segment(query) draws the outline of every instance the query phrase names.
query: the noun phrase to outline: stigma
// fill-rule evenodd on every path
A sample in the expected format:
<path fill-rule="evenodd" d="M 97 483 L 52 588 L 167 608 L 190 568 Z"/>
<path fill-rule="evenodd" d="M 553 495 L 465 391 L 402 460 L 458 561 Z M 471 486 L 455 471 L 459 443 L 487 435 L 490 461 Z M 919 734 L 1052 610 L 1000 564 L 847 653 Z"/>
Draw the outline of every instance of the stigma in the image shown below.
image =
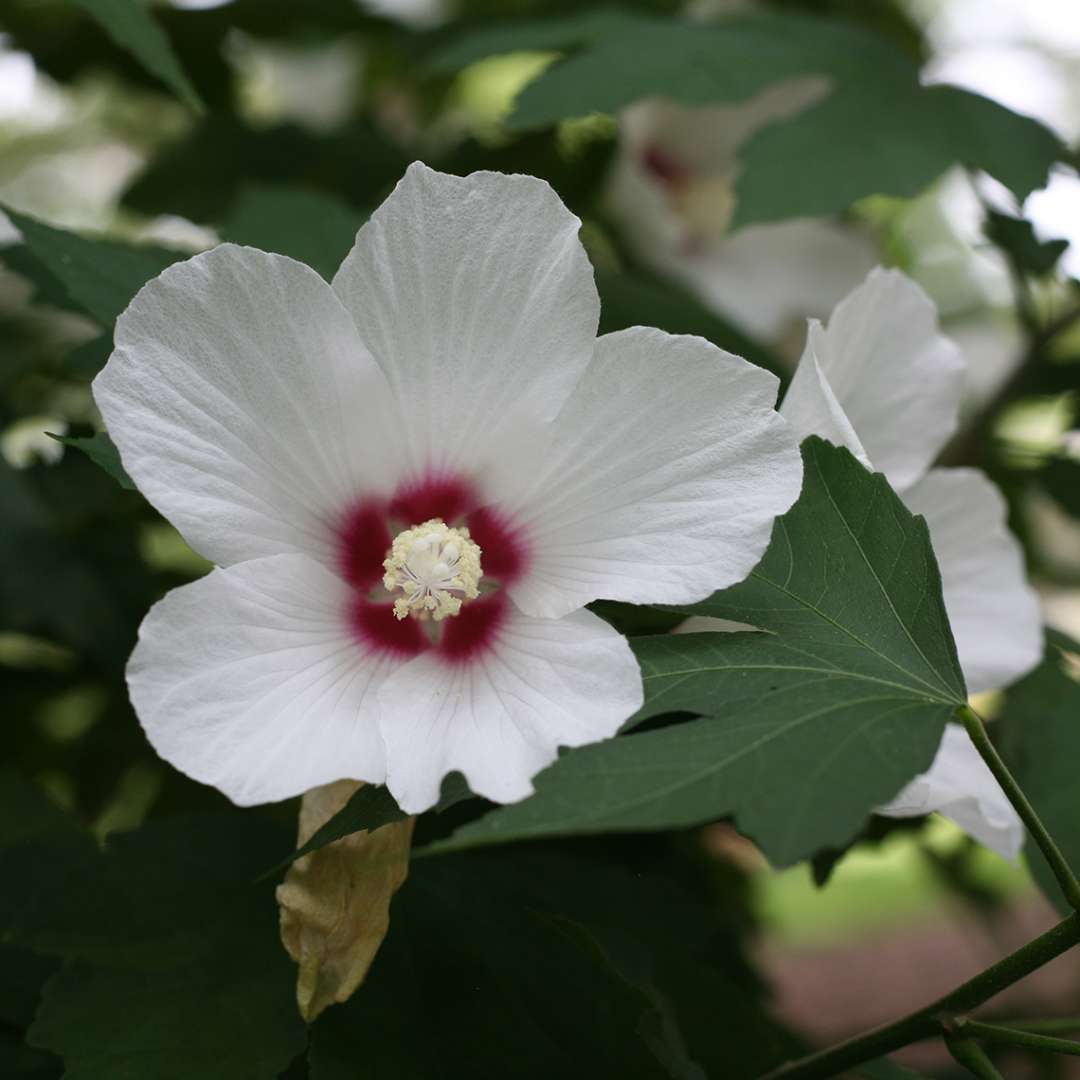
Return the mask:
<path fill-rule="evenodd" d="M 396 536 L 384 562 L 383 584 L 389 592 L 402 594 L 394 601 L 394 614 L 399 620 L 411 616 L 438 621 L 458 614 L 465 602 L 478 596 L 481 576 L 481 548 L 470 538 L 468 528 L 449 528 L 439 517 L 402 531 Z"/>

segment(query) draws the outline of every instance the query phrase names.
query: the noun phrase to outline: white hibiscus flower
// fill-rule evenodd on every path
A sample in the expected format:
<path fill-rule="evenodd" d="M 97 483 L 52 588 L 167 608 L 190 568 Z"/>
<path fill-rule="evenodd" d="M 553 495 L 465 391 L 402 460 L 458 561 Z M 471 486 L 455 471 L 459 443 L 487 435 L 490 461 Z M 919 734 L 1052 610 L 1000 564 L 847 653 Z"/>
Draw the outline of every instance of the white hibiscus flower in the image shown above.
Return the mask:
<path fill-rule="evenodd" d="M 910 510 L 926 519 L 942 578 L 944 599 L 969 692 L 977 693 L 1005 687 L 1033 668 L 1042 657 L 1043 639 L 1037 596 L 1026 580 L 1021 548 L 1006 526 L 1006 506 L 998 491 L 979 470 L 929 467 L 956 428 L 965 368 L 959 349 L 939 332 L 934 305 L 920 288 L 899 272 L 878 270 L 836 307 L 826 327 L 812 321 L 804 353 L 780 411 L 802 438 L 814 432 L 850 449 L 864 464 L 884 473 Z M 937 811 L 957 822 L 977 839 L 1007 857 L 1015 858 L 1023 842 L 1022 823 L 961 727 L 950 724 L 930 771 L 914 780 L 879 813 L 902 818 Z"/>
<path fill-rule="evenodd" d="M 631 248 L 643 263 L 682 282 L 712 308 L 752 336 L 773 342 L 795 321 L 826 314 L 879 260 L 869 234 L 855 227 L 826 219 L 801 218 L 728 230 L 735 205 L 734 186 L 739 168 L 738 153 L 749 138 L 766 125 L 793 115 L 815 102 L 828 89 L 825 80 L 813 78 L 777 84 L 742 104 L 690 108 L 659 100 L 642 101 L 620 116 L 620 144 L 609 187 L 609 206 Z"/>
<path fill-rule="evenodd" d="M 167 596 L 147 616 L 127 672 L 132 700 L 153 746 L 176 767 L 245 804 L 282 799 L 341 778 L 386 783 L 406 811 L 431 807 L 446 772 L 460 769 L 475 792 L 503 802 L 522 798 L 558 749 L 610 737 L 643 701 L 639 669 L 626 640 L 583 606 L 597 597 L 642 603 L 695 601 L 746 576 L 767 546 L 773 520 L 796 499 L 802 476 L 794 437 L 773 408 L 777 385 L 770 375 L 698 338 L 638 328 L 596 338 L 599 303 L 575 219 L 540 179 L 487 173 L 453 178 L 415 164 L 362 231 L 331 285 L 291 259 L 226 244 L 167 270 L 138 294 L 116 325 L 114 354 L 94 385 L 95 396 L 128 471 L 145 494 L 218 569 Z"/>

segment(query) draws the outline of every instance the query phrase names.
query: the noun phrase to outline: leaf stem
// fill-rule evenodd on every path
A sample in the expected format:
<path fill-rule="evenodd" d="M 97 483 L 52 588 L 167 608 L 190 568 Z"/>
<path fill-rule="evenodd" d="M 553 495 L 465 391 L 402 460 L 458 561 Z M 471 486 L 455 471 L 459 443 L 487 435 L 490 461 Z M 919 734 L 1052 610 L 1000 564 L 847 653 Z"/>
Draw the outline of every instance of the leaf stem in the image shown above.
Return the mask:
<path fill-rule="evenodd" d="M 967 1037 L 1075 1056 L 1080 1056 L 1080 1042 L 1050 1036 L 1029 1031 L 1014 1029 L 1001 1025 L 985 1023 L 960 1017 L 955 1023 L 955 1029 Z"/>
<path fill-rule="evenodd" d="M 945 1040 L 948 1049 L 953 1058 L 973 1075 L 981 1080 L 1005 1080 L 980 1045 L 974 1039 L 959 1037 L 955 1035 L 946 1035 Z"/>
<path fill-rule="evenodd" d="M 898 1020 L 796 1061 L 786 1063 L 767 1074 L 762 1080 L 827 1080 L 849 1069 L 916 1042 L 942 1034 L 953 1017 L 970 1011 L 1080 942 L 1080 912 L 1075 912 L 1060 923 L 935 1002 Z"/>
<path fill-rule="evenodd" d="M 981 718 L 969 705 L 958 709 L 959 716 L 980 755 L 990 769 L 1046 859 L 1067 901 L 1073 909 L 1080 911 L 1080 883 L 1035 810 L 1013 777 L 991 741 Z"/>

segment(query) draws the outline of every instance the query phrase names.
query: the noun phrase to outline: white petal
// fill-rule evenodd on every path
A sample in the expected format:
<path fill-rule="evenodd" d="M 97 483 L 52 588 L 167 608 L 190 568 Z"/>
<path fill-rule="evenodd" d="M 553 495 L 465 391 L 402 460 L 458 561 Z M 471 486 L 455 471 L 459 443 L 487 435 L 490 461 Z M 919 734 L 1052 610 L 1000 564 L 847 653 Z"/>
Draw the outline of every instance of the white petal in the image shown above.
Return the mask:
<path fill-rule="evenodd" d="M 348 587 L 316 562 L 299 555 L 279 555 L 237 564 L 173 591 L 153 607 L 144 621 L 127 673 L 132 702 L 152 745 L 163 758 L 193 778 L 216 787 L 242 806 L 280 800 L 340 778 L 382 782 L 386 765 L 378 733 L 376 688 L 396 662 L 368 658 L 351 637 L 346 620 Z"/>
<path fill-rule="evenodd" d="M 857 284 L 878 261 L 878 251 L 869 234 L 849 224 L 817 219 L 795 219 L 783 222 L 747 226 L 695 252 L 681 254 L 681 276 L 706 303 L 755 338 L 775 341 L 794 321 L 809 317 L 824 317 Z"/>
<path fill-rule="evenodd" d="M 981 472 L 968 469 L 934 469 L 902 496 L 911 511 L 925 516 L 941 574 L 945 604 L 969 692 L 975 693 L 1004 688 L 1039 664 L 1043 653 L 1043 631 L 1037 595 L 1026 580 L 1022 548 L 1007 528 L 1005 503 L 997 489 Z"/>
<path fill-rule="evenodd" d="M 388 442 L 379 430 L 387 393 L 381 374 L 361 345 L 351 319 L 329 286 L 312 269 L 287 258 L 226 244 L 170 268 L 143 288 L 117 322 L 114 353 L 94 384 L 94 395 L 128 472 L 151 501 L 202 555 L 221 565 L 265 555 L 300 551 L 329 562 L 333 557 L 328 517 L 343 511 L 358 487 L 386 481 Z"/>
<path fill-rule="evenodd" d="M 557 746 L 578 746 L 610 737 L 643 703 L 641 672 L 626 640 L 586 609 L 557 620 L 533 619 L 510 608 L 492 650 L 468 663 L 449 665 L 432 651 L 415 658 L 386 681 L 378 695 L 383 711 L 382 731 L 387 753 L 387 784 L 402 808 L 414 813 L 429 808 L 438 798 L 442 776 L 455 769 L 463 772 L 472 791 L 499 802 L 517 801 L 532 793 L 531 778 L 557 757 Z"/>
<path fill-rule="evenodd" d="M 920 287 L 897 271 L 878 270 L 836 307 L 825 330 L 811 330 L 812 348 L 823 377 L 876 470 L 884 472 L 895 489 L 901 491 L 919 479 L 955 429 L 963 386 L 964 362 L 958 348 L 938 331 L 935 307 Z M 818 430 L 801 428 L 800 438 Z"/>
<path fill-rule="evenodd" d="M 765 552 L 775 517 L 788 510 L 801 486 L 801 462 L 790 430 L 773 408 L 777 383 L 772 375 L 700 339 L 637 327 L 598 339 L 594 361 L 554 426 L 552 444 L 534 466 L 532 485 L 512 492 L 509 478 L 493 486 L 507 489 L 502 502 L 520 523 L 528 554 L 528 573 L 510 588 L 516 603 L 530 614 L 557 617 L 598 598 L 644 603 L 697 601 L 744 578 Z"/>
<path fill-rule="evenodd" d="M 598 320 L 599 302 L 590 265 L 577 235 L 580 224 L 545 182 L 532 177 L 482 172 L 463 178 L 437 173 L 417 162 L 358 234 L 356 244 L 334 279 L 334 287 L 352 313 L 361 337 L 385 372 L 396 394 L 414 470 L 471 465 L 490 436 L 509 423 L 508 413 L 523 401 L 544 419 L 556 415 L 590 358 Z"/>
<path fill-rule="evenodd" d="M 822 325 L 812 320 L 808 328 L 807 340 L 802 357 L 785 395 L 780 412 L 800 438 L 813 434 L 819 435 L 835 445 L 849 449 L 865 467 L 872 468 L 864 447 L 836 398 L 822 370 L 816 354 L 816 345 L 823 333 Z"/>
<path fill-rule="evenodd" d="M 1015 861 L 1024 842 L 1024 830 L 1020 819 L 962 727 L 951 723 L 946 726 L 943 739 L 930 770 L 913 780 L 887 805 L 876 812 L 889 817 L 904 818 L 937 812 L 953 821 L 977 840 L 1011 861 Z"/>

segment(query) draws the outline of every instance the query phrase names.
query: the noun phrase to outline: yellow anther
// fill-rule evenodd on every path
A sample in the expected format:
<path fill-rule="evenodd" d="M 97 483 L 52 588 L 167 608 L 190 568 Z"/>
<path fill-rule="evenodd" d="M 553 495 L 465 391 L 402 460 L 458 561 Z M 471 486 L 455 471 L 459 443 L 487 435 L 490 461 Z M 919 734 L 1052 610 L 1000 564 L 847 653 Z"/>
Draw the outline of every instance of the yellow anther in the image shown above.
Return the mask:
<path fill-rule="evenodd" d="M 481 576 L 481 548 L 470 539 L 468 528 L 450 528 L 441 519 L 435 518 L 401 532 L 394 540 L 384 564 L 383 584 L 389 592 L 400 591 L 403 595 L 394 602 L 394 615 L 400 620 L 412 615 L 422 619 L 430 618 L 437 621 L 459 613 L 464 602 L 479 595 L 478 587 Z"/>

